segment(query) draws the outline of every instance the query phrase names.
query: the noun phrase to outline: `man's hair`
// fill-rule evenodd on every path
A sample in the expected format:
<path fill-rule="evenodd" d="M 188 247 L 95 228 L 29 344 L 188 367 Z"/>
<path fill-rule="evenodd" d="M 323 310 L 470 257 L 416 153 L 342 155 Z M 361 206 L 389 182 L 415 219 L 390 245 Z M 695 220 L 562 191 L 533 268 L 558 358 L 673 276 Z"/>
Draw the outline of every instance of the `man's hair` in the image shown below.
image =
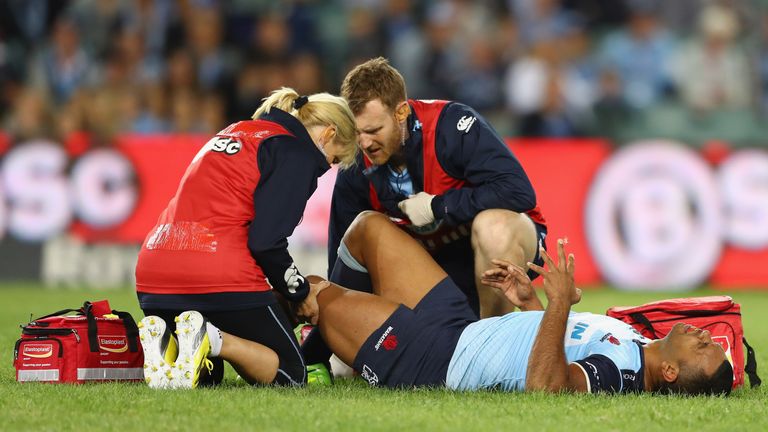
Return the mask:
<path fill-rule="evenodd" d="M 664 383 L 659 391 L 663 393 L 681 394 L 693 396 L 700 395 L 721 395 L 728 396 L 731 391 L 733 383 L 733 369 L 728 360 L 724 360 L 715 372 L 708 378 L 700 367 L 691 367 L 682 362 L 678 379 L 672 383 Z"/>
<path fill-rule="evenodd" d="M 357 66 L 346 75 L 341 86 L 341 96 L 347 100 L 352 111 L 356 115 L 360 113 L 368 102 L 378 98 L 388 109 L 393 109 L 401 102 L 407 100 L 405 82 L 401 74 L 389 64 L 388 60 L 382 57 L 376 57 Z"/>

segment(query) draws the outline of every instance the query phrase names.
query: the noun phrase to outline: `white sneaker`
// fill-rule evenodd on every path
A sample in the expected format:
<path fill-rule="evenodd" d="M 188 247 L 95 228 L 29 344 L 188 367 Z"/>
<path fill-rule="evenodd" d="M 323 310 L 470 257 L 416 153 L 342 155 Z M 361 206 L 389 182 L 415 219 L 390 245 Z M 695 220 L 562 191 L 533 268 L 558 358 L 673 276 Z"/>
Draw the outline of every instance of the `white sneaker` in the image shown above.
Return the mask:
<path fill-rule="evenodd" d="M 213 367 L 212 363 L 207 357 L 211 351 L 209 338 L 207 332 L 207 321 L 198 311 L 186 311 L 175 318 L 176 324 L 176 332 L 179 343 L 179 351 L 177 359 L 169 377 L 173 388 L 195 388 L 198 384 L 201 372 L 204 367 L 211 371 Z"/>
<path fill-rule="evenodd" d="M 142 345 L 144 357 L 144 378 L 146 383 L 152 388 L 168 388 L 171 386 L 167 376 L 177 355 L 178 349 L 176 340 L 168 329 L 164 320 L 157 316 L 147 316 L 141 320 L 138 324 L 140 340 Z"/>

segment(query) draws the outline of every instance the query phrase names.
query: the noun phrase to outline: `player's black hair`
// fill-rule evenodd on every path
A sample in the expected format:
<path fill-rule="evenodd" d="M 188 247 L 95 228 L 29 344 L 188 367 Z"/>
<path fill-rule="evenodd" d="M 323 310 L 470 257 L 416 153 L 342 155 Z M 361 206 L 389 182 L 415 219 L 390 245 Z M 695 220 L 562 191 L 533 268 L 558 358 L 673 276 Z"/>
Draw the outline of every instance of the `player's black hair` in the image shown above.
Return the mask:
<path fill-rule="evenodd" d="M 659 390 L 662 393 L 667 393 L 687 395 L 691 396 L 702 395 L 717 395 L 728 396 L 731 392 L 733 381 L 733 368 L 728 360 L 724 360 L 715 372 L 709 377 L 699 368 L 688 368 L 682 365 L 680 374 L 675 382 L 671 383 L 664 383 Z M 689 369 L 685 372 L 683 369 Z"/>

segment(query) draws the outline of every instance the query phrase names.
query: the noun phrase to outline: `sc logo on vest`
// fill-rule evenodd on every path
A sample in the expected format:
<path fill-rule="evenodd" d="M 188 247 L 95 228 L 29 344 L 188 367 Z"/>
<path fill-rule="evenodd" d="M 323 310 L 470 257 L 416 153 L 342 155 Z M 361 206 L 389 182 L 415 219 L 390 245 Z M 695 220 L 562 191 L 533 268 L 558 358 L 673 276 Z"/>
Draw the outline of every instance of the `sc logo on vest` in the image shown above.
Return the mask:
<path fill-rule="evenodd" d="M 212 145 L 211 150 L 217 152 L 225 153 L 228 155 L 233 155 L 239 152 L 242 146 L 239 142 L 234 139 L 226 137 L 220 137 L 215 140 Z"/>

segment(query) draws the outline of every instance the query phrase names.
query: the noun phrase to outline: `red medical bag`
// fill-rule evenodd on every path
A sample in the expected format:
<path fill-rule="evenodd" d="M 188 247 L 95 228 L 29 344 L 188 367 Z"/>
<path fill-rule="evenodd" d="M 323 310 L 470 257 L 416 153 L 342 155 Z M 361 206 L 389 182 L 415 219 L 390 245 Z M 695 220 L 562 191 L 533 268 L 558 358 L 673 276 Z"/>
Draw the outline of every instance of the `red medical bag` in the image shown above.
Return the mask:
<path fill-rule="evenodd" d="M 16 380 L 20 382 L 33 381 L 79 383 L 101 381 L 143 381 L 143 353 L 139 342 L 137 325 L 129 313 L 111 310 L 108 301 L 103 300 L 92 303 L 86 301 L 81 309 L 66 309 L 38 318 L 23 326 L 21 338 L 16 341 L 14 352 L 14 366 L 16 370 Z M 76 315 L 62 315 L 75 311 Z"/>
<path fill-rule="evenodd" d="M 757 368 L 754 351 L 747 342 L 743 335 L 740 306 L 730 296 L 710 296 L 706 297 L 684 298 L 658 301 L 634 307 L 613 307 L 608 309 L 607 315 L 625 322 L 629 324 L 643 335 L 651 339 L 659 339 L 665 337 L 676 323 L 683 322 L 710 332 L 712 339 L 723 347 L 734 370 L 734 388 L 743 385 L 745 372 L 749 376 L 751 387 L 759 386 L 761 381 L 757 374 Z M 746 346 L 746 364 L 744 348 Z"/>

